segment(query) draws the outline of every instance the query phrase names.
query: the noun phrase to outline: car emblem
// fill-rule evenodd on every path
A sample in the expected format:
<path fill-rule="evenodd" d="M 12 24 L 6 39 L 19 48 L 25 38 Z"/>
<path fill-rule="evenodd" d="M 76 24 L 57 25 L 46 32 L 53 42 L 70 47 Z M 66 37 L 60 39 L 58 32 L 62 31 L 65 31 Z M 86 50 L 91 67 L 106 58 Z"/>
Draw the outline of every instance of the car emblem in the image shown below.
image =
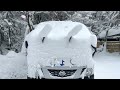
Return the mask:
<path fill-rule="evenodd" d="M 66 74 L 66 72 L 64 71 L 60 71 L 59 74 L 59 76 L 64 77 Z"/>

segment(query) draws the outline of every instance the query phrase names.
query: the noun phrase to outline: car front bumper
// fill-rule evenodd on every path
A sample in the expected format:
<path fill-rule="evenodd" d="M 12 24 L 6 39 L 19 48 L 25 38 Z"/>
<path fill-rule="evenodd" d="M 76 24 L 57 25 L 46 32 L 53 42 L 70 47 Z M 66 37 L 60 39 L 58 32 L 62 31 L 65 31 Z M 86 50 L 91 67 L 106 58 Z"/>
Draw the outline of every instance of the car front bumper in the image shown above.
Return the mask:
<path fill-rule="evenodd" d="M 81 76 L 82 72 L 87 68 L 85 66 L 77 67 L 78 66 L 70 67 L 66 66 L 62 67 L 57 67 L 59 66 L 54 67 L 46 66 L 47 67 L 42 67 L 41 69 L 43 73 L 44 77 L 44 79 L 82 79 Z M 85 79 L 89 78 L 88 79 L 91 77 L 93 78 L 93 74 L 94 76 L 93 72 L 92 74 L 88 76 L 84 76 Z M 64 71 L 64 73 L 60 74 L 60 71 Z M 53 71 L 51 74 L 50 70 Z"/>

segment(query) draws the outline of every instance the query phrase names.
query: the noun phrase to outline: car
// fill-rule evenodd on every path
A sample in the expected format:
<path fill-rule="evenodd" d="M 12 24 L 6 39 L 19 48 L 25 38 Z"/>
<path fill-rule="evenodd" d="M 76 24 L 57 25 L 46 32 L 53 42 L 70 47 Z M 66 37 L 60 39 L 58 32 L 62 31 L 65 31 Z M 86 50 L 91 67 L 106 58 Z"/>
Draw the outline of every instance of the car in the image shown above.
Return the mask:
<path fill-rule="evenodd" d="M 96 48 L 97 44 L 97 37 L 83 24 L 79 22 L 67 21 L 45 21 L 47 22 L 42 22 L 36 26 L 36 28 L 28 34 L 25 38 L 21 52 L 25 54 L 27 59 L 28 67 L 28 79 L 33 79 L 37 78 L 42 79 L 94 79 L 94 65 L 93 52 L 93 48 Z"/>

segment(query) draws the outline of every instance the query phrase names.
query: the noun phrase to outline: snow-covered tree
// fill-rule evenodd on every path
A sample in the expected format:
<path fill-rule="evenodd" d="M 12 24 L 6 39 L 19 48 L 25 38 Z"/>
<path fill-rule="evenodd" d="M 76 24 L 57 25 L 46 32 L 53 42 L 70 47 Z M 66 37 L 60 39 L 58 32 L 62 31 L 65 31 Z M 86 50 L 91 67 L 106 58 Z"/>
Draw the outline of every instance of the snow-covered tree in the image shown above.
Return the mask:
<path fill-rule="evenodd" d="M 97 35 L 98 39 L 100 34 L 104 31 L 106 32 L 106 36 L 104 38 L 105 42 L 106 42 L 108 34 L 110 29 L 114 27 L 118 27 L 119 24 L 120 26 L 120 11 L 0 11 L 0 52 L 2 53 L 3 46 L 6 48 L 8 48 L 15 51 L 15 50 L 19 51 L 21 50 L 21 46 L 25 36 L 34 29 L 35 25 L 41 22 L 54 20 L 57 21 L 61 21 L 70 20 L 80 22 L 84 24 L 89 27 L 89 28 L 93 33 Z"/>
<path fill-rule="evenodd" d="M 0 44 L 2 49 L 7 48 L 7 49 L 16 50 L 20 48 L 18 44 L 18 47 L 14 47 L 14 43 L 15 44 L 19 43 L 17 42 L 22 43 L 21 41 L 23 40 L 25 28 L 26 26 L 26 21 L 22 20 L 22 18 L 20 17 L 23 13 L 19 11 L 1 11 L 0 14 L 0 18 L 1 16 L 0 21 L 1 21 L 0 24 L 1 27 L 0 32 L 1 33 L 3 38 L 1 42 L 3 43 L 1 44 Z M 19 41 L 18 39 L 19 37 Z M 5 47 L 2 47 L 3 46 Z"/>
<path fill-rule="evenodd" d="M 72 16 L 70 19 L 70 20 L 79 22 L 83 23 L 87 26 L 91 28 L 88 28 L 95 34 L 96 34 L 99 39 L 99 34 L 104 31 L 106 32 L 106 34 L 104 38 L 105 42 L 104 45 L 104 49 L 106 52 L 107 35 L 108 37 L 109 30 L 113 27 L 117 27 L 120 23 L 120 11 L 76 11 Z"/>

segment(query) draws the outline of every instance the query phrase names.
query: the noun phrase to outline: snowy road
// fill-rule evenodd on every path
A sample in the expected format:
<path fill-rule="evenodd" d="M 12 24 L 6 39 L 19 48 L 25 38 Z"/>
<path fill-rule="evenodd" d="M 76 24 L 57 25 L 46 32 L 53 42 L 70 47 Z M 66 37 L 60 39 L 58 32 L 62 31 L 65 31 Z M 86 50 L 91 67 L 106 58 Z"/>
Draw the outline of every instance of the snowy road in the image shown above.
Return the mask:
<path fill-rule="evenodd" d="M 26 79 L 27 75 L 27 65 L 25 56 L 24 56 L 20 54 L 10 53 L 12 54 L 10 54 L 6 56 L 0 55 L 0 79 L 11 79 L 9 78 L 18 79 Z M 105 54 L 103 53 L 99 53 L 101 54 L 96 54 L 96 56 L 94 58 L 96 62 L 95 67 L 95 79 L 120 79 L 120 55 L 117 53 L 109 54 L 105 53 Z"/>

